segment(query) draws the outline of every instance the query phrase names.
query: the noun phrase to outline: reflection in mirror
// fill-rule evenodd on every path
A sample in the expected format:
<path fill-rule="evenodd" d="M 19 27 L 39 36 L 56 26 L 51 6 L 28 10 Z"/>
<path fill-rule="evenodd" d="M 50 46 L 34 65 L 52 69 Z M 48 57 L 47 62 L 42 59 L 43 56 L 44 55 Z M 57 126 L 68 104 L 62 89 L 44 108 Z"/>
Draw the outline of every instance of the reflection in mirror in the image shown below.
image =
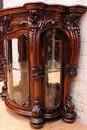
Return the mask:
<path fill-rule="evenodd" d="M 61 95 L 60 92 L 61 91 L 60 84 L 60 78 L 61 74 L 60 76 L 61 68 L 61 56 L 62 40 L 62 31 L 61 31 L 58 29 L 49 29 L 51 30 L 47 30 L 45 34 L 45 96 L 46 94 L 45 98 L 46 98 L 45 100 L 46 106 L 52 108 L 57 106 L 60 105 L 60 99 L 61 101 L 60 96 Z"/>
<path fill-rule="evenodd" d="M 27 52 L 28 54 L 27 50 L 27 46 L 26 42 L 27 38 L 24 36 L 20 36 L 17 40 L 17 38 L 10 40 L 8 40 L 6 46 L 7 44 L 7 50 L 6 48 L 7 52 L 6 51 L 7 55 L 8 69 L 8 71 L 7 75 L 8 74 L 7 78 L 8 76 L 8 82 L 7 80 L 8 86 L 8 92 L 11 100 L 15 100 L 16 102 L 16 100 L 22 103 L 26 103 L 28 101 L 29 89 L 28 68 L 28 61 Z"/>

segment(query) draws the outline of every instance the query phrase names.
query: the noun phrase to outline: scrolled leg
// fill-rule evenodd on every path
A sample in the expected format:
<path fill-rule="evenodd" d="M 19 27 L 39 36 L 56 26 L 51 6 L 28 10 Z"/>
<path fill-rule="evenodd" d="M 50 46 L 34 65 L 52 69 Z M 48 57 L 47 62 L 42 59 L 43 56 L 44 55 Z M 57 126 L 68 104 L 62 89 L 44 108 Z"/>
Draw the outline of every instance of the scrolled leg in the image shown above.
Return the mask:
<path fill-rule="evenodd" d="M 72 101 L 71 102 L 72 97 L 70 96 L 67 97 L 66 105 L 62 111 L 62 114 L 64 121 L 69 122 L 74 122 L 76 118 L 76 114 L 77 115 L 75 111 L 74 110 L 74 105 Z"/>
<path fill-rule="evenodd" d="M 44 119 L 42 115 L 42 112 L 40 104 L 38 100 L 35 100 L 34 102 L 34 106 L 32 110 L 32 115 L 30 119 L 30 123 L 32 127 L 33 126 L 35 128 L 39 128 L 43 127 Z"/>

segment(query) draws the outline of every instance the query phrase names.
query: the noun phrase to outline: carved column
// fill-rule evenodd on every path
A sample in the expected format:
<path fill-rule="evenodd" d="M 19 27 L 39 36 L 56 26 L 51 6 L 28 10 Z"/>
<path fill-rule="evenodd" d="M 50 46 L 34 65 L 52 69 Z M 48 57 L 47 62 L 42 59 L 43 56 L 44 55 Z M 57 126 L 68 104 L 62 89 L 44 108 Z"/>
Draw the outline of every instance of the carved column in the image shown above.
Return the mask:
<path fill-rule="evenodd" d="M 76 112 L 74 110 L 74 105 L 71 100 L 72 100 L 72 98 L 70 95 L 69 97 L 70 89 L 71 78 L 74 78 L 77 74 L 77 62 L 79 54 L 80 44 L 80 30 L 78 24 L 79 24 L 79 20 L 81 15 L 80 13 L 69 13 L 71 14 L 66 14 L 64 22 L 64 25 L 66 29 L 65 28 L 65 32 L 68 36 L 70 41 L 70 46 L 71 52 L 70 61 L 66 61 L 66 63 L 64 67 L 64 89 L 63 104 L 63 109 L 62 114 L 65 121 L 70 122 L 74 122 L 76 118 Z M 67 53 L 66 51 L 65 53 Z"/>
<path fill-rule="evenodd" d="M 29 38 L 30 36 L 30 52 L 31 52 L 30 54 L 31 68 L 32 66 L 31 71 L 31 77 L 33 78 L 34 82 L 34 105 L 32 109 L 32 115 L 30 119 L 30 124 L 36 128 L 41 128 L 43 125 L 44 120 L 42 116 L 42 109 L 41 102 L 40 97 L 41 99 L 40 95 L 41 79 L 43 77 L 42 70 L 41 66 L 38 65 L 38 60 L 37 45 L 39 43 L 36 43 L 36 39 L 37 31 L 40 25 L 40 17 L 42 16 L 40 16 L 42 12 L 39 10 L 29 10 L 29 19 L 30 33 Z"/>

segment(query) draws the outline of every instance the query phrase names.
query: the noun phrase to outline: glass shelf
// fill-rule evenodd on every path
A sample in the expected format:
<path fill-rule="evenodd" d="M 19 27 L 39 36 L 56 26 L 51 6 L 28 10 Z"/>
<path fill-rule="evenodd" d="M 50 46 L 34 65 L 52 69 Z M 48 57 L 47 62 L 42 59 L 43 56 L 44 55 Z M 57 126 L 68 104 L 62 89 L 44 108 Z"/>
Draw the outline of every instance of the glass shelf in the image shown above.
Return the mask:
<path fill-rule="evenodd" d="M 28 61 L 25 61 L 21 62 L 15 62 L 9 65 L 9 69 L 11 69 L 24 72 L 28 72 Z"/>
<path fill-rule="evenodd" d="M 54 67 L 46 65 L 45 64 L 46 71 L 44 72 L 49 73 L 56 72 L 60 72 L 60 68 L 58 67 Z"/>

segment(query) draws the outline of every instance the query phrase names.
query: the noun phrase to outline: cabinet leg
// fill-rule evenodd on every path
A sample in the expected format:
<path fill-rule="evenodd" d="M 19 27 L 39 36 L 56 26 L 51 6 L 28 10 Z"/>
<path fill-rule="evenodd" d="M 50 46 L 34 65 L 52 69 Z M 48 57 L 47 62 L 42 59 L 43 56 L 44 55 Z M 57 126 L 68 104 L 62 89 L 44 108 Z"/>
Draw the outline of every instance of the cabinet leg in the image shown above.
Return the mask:
<path fill-rule="evenodd" d="M 35 128 L 39 128 L 43 127 L 44 119 L 42 115 L 42 112 L 40 104 L 38 100 L 35 100 L 34 102 L 34 106 L 32 110 L 32 115 L 30 119 L 30 123 L 32 127 L 33 126 Z"/>
<path fill-rule="evenodd" d="M 64 121 L 68 122 L 72 122 L 71 123 L 75 121 L 77 113 L 76 115 L 76 112 L 74 110 L 74 106 L 71 100 L 73 98 L 70 96 L 68 96 L 66 103 L 66 107 L 65 105 L 63 111 L 62 109 L 62 114 Z"/>

